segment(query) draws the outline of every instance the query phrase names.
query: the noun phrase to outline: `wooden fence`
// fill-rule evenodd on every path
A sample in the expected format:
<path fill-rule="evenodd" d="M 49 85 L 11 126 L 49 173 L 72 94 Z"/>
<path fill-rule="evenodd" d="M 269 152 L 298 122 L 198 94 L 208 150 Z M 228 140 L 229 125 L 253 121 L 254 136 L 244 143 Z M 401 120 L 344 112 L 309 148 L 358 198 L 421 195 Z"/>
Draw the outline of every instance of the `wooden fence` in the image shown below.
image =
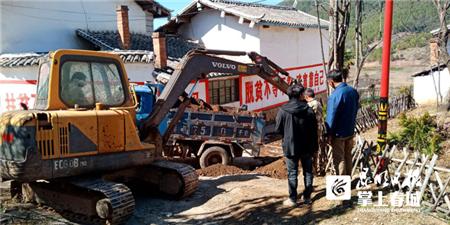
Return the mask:
<path fill-rule="evenodd" d="M 353 160 L 352 177 L 353 177 L 365 170 L 373 182 L 376 178 L 376 175 L 384 172 L 386 176 L 389 180 L 396 180 L 398 184 L 394 186 L 391 181 L 389 188 L 392 190 L 401 190 L 406 191 L 407 195 L 413 193 L 419 193 L 419 199 L 421 199 L 421 207 L 430 212 L 435 212 L 440 216 L 446 219 L 450 218 L 450 198 L 449 194 L 450 188 L 450 169 L 436 166 L 438 157 L 436 154 L 429 156 L 395 146 L 387 146 L 381 157 L 384 160 L 379 160 L 380 157 L 373 154 L 376 148 L 374 143 L 366 141 L 358 135 L 356 138 L 356 143 L 352 152 Z M 327 164 L 327 170 L 333 173 L 333 169 Z M 404 186 L 405 182 L 409 182 L 407 187 Z M 327 160 L 332 161 L 331 155 Z M 413 179 L 410 176 L 414 174 Z"/>
<path fill-rule="evenodd" d="M 356 128 L 355 126 L 356 133 L 360 133 L 365 131 L 378 125 L 378 118 L 377 114 L 378 110 L 378 102 L 374 102 L 372 106 L 361 107 L 358 113 L 356 121 Z M 416 107 L 416 103 L 411 95 L 400 95 L 392 97 L 389 101 L 389 118 L 395 117 L 401 113 L 407 111 Z"/>

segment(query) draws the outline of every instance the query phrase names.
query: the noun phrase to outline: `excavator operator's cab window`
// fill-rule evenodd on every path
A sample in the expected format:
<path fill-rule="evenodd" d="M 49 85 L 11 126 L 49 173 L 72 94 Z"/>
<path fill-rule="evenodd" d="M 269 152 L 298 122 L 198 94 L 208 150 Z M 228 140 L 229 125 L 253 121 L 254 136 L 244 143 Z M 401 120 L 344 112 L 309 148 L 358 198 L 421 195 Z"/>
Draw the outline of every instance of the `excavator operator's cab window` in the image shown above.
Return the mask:
<path fill-rule="evenodd" d="M 50 62 L 45 62 L 40 65 L 37 89 L 37 92 L 35 106 L 34 108 L 39 109 L 44 109 L 47 107 L 48 99 L 49 76 L 50 68 Z"/>
<path fill-rule="evenodd" d="M 63 64 L 62 69 L 60 90 L 61 96 L 62 101 L 68 105 L 68 106 L 72 107 L 76 104 L 84 108 L 92 108 L 94 105 L 94 101 L 92 79 L 90 65 L 90 63 L 84 62 L 72 62 L 68 61 Z"/>
<path fill-rule="evenodd" d="M 116 65 L 111 63 L 92 63 L 92 72 L 94 83 L 95 96 L 96 102 L 102 103 L 106 105 L 113 106 L 121 105 L 125 101 L 124 88 L 123 88 L 119 73 Z"/>
<path fill-rule="evenodd" d="M 67 61 L 63 65 L 61 71 L 61 83 L 60 88 L 61 98 L 64 103 L 70 107 L 72 107 L 76 104 L 84 108 L 94 108 L 95 103 L 101 103 L 107 106 L 119 106 L 125 102 L 125 94 L 119 71 L 116 64 L 109 62 L 91 62 Z"/>

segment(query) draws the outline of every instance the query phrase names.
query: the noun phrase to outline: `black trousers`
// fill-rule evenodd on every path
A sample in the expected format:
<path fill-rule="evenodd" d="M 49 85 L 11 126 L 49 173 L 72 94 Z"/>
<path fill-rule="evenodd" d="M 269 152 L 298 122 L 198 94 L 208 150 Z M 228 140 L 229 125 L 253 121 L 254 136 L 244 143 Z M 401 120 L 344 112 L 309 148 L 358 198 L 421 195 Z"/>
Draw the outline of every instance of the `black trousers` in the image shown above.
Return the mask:
<path fill-rule="evenodd" d="M 299 161 L 301 161 L 302 166 L 303 174 L 305 189 L 303 193 L 304 199 L 309 199 L 311 195 L 313 188 L 313 163 L 312 156 L 305 156 L 302 157 L 285 158 L 288 175 L 289 198 L 295 202 L 297 201 L 298 171 Z"/>

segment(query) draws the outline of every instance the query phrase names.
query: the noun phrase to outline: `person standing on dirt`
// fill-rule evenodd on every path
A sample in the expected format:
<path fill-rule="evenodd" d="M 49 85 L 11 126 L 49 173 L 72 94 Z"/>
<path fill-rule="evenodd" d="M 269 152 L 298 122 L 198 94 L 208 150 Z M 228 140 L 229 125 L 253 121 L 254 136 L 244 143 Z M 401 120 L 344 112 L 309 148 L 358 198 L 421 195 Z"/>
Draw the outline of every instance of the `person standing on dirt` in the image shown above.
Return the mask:
<path fill-rule="evenodd" d="M 324 129 L 323 113 L 322 110 L 323 110 L 321 102 L 315 99 L 315 94 L 313 89 L 309 88 L 308 87 L 305 91 L 305 99 L 307 103 L 313 110 L 314 111 L 317 123 L 317 127 L 318 145 L 319 143 L 318 151 L 314 154 L 313 159 L 313 171 L 315 175 L 319 175 L 321 176 L 325 175 L 326 154 L 324 150 L 325 150 L 324 146 L 321 145 L 323 139 L 322 136 Z"/>
<path fill-rule="evenodd" d="M 315 115 L 312 108 L 308 106 L 304 98 L 304 86 L 296 85 L 288 87 L 287 94 L 290 100 L 280 108 L 277 114 L 276 121 L 276 132 L 282 135 L 282 145 L 285 158 L 288 175 L 289 198 L 283 202 L 284 205 L 292 207 L 297 206 L 297 196 L 298 172 L 299 160 L 301 161 L 303 173 L 305 189 L 303 195 L 305 204 L 310 204 L 313 185 L 312 157 L 318 146 L 317 141 L 317 124 Z"/>
<path fill-rule="evenodd" d="M 359 93 L 352 87 L 343 82 L 343 73 L 337 70 L 333 70 L 328 73 L 327 78 L 329 86 L 335 89 L 329 97 L 327 104 L 327 112 L 325 124 L 328 142 L 332 147 L 334 167 L 337 175 L 351 175 L 352 165 L 352 157 L 351 153 L 354 143 L 353 139 L 356 122 L 356 118 L 359 105 Z"/>

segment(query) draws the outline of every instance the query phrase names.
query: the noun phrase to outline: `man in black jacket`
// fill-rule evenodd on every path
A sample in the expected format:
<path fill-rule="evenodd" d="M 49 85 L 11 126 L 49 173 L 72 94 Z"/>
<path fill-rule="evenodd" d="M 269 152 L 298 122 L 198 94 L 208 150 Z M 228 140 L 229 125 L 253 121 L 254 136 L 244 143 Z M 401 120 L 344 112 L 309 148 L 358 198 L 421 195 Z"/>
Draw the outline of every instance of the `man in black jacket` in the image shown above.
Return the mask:
<path fill-rule="evenodd" d="M 276 119 L 276 131 L 283 136 L 282 145 L 285 158 L 288 175 L 289 197 L 283 204 L 291 207 L 296 206 L 297 198 L 298 168 L 299 160 L 301 160 L 305 187 L 303 194 L 305 204 L 311 204 L 311 197 L 313 181 L 312 164 L 312 159 L 314 152 L 318 150 L 317 135 L 317 122 L 312 108 L 308 106 L 303 94 L 305 89 L 299 85 L 294 85 L 288 88 L 287 93 L 290 101 L 283 105 L 278 112 Z"/>

